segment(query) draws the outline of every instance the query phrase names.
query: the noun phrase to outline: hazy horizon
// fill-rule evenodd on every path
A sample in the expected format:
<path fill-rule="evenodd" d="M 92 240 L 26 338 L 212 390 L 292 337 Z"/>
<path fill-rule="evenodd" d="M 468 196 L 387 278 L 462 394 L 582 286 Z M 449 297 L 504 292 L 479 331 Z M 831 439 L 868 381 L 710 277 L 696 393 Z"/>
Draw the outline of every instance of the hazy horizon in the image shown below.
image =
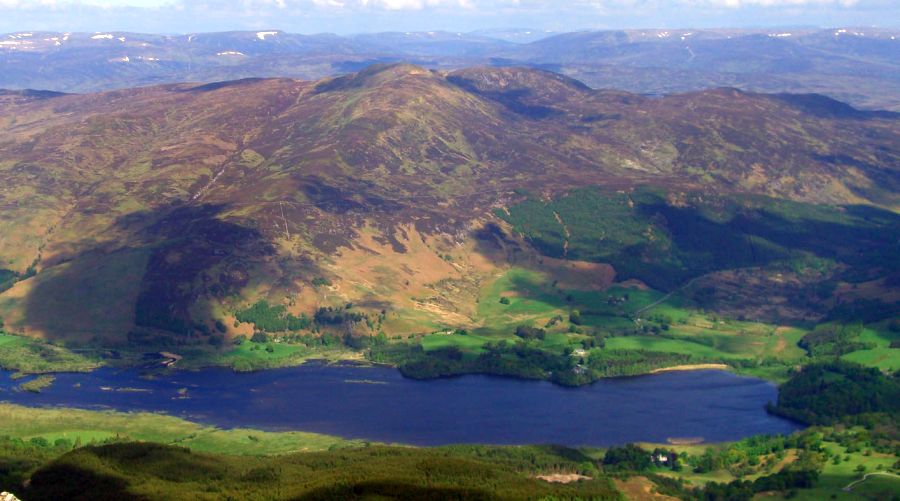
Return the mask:
<path fill-rule="evenodd" d="M 166 32 L 117 29 L 90 30 L 45 29 L 39 30 L 26 28 L 6 31 L 0 31 L 1 34 L 36 33 L 46 32 L 51 33 L 93 34 L 100 33 L 129 33 L 166 36 L 184 36 L 196 34 L 235 33 L 248 33 L 274 31 L 292 35 L 310 36 L 331 35 L 346 37 L 392 33 L 411 33 L 422 34 L 427 33 L 466 34 L 471 35 L 500 33 L 529 32 L 534 35 L 545 35 L 550 36 L 569 33 L 613 31 L 637 31 L 670 30 L 676 31 L 703 30 L 711 31 L 715 30 L 754 31 L 779 31 L 786 30 L 825 31 L 836 29 L 900 30 L 899 26 L 820 25 L 822 26 L 802 25 L 729 27 L 725 26 L 675 26 L 671 27 L 643 26 L 608 28 L 589 28 L 565 30 L 542 29 L 524 26 L 518 27 L 498 27 L 467 30 L 429 29 L 425 27 L 414 30 L 382 30 L 347 32 L 325 31 L 298 31 L 272 26 L 256 28 L 242 28 L 215 30 L 175 31 Z"/>
<path fill-rule="evenodd" d="M 308 34 L 329 33 L 344 35 L 379 32 L 432 31 L 462 32 L 521 29 L 555 32 L 613 29 L 699 29 L 722 28 L 749 29 L 858 27 L 900 28 L 900 7 L 890 0 L 630 0 L 573 0 L 566 2 L 547 0 L 208 0 L 196 2 L 181 0 L 0 0 L 0 32 L 35 31 L 85 32 L 118 31 L 167 34 L 275 29 L 287 32 Z"/>

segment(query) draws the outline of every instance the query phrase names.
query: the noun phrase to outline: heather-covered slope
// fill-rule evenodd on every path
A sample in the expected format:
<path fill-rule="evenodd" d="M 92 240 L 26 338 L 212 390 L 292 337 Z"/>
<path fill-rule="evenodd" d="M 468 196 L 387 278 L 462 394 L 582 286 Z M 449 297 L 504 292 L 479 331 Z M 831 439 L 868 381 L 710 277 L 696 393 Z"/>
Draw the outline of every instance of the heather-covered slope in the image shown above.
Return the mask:
<path fill-rule="evenodd" d="M 765 95 L 723 89 L 657 98 L 612 91 L 595 91 L 571 79 L 535 70 L 477 68 L 441 74 L 412 65 L 392 65 L 316 82 L 256 79 L 204 85 L 180 84 L 84 95 L 8 92 L 0 95 L 0 257 L 4 267 L 24 277 L 0 296 L 0 313 L 10 331 L 74 342 L 152 344 L 167 336 L 251 335 L 254 324 L 238 320 L 235 314 L 262 297 L 298 316 L 351 303 L 370 316 L 351 319 L 350 332 L 401 334 L 434 328 L 476 326 L 482 288 L 512 263 L 526 263 L 581 288 L 605 288 L 616 274 L 600 254 L 582 251 L 576 263 L 564 252 L 547 252 L 517 222 L 503 216 L 524 201 L 557 199 L 577 187 L 600 186 L 607 193 L 651 185 L 669 207 L 711 209 L 698 200 L 729 200 L 737 194 L 756 194 L 810 204 L 875 204 L 875 227 L 895 231 L 900 159 L 900 119 L 888 112 L 863 112 L 821 96 Z M 680 229 L 652 214 L 642 214 L 633 223 L 676 233 Z M 317 326 L 343 325 L 345 318 L 328 313 Z M 803 250 L 818 256 L 833 251 L 826 246 Z M 703 273 L 721 271 L 719 264 L 697 268 Z"/>

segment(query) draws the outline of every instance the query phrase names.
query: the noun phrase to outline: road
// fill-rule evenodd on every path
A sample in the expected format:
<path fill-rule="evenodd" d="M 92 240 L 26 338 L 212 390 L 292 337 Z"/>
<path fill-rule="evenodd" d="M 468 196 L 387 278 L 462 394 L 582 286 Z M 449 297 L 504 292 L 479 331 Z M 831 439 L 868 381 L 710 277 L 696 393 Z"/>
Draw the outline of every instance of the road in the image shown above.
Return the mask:
<path fill-rule="evenodd" d="M 661 298 L 654 302 L 646 306 L 635 311 L 634 315 L 636 318 L 644 312 L 664 302 L 669 299 L 672 295 L 685 289 L 691 286 L 697 280 L 702 277 L 695 277 L 680 287 L 668 293 Z"/>
<path fill-rule="evenodd" d="M 871 476 L 876 475 L 887 476 L 896 478 L 900 479 L 900 475 L 895 474 L 887 472 L 874 472 L 866 474 L 862 478 L 852 482 L 843 488 L 842 490 L 846 492 L 851 492 L 854 486 L 867 480 Z"/>

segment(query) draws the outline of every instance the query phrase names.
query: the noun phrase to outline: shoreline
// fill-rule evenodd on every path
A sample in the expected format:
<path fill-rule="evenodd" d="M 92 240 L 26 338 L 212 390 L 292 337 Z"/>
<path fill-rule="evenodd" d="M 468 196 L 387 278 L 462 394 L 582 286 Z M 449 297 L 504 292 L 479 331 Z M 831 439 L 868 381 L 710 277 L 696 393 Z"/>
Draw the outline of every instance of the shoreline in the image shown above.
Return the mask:
<path fill-rule="evenodd" d="M 727 370 L 731 368 L 726 364 L 721 364 L 712 363 L 708 364 L 691 364 L 674 366 L 655 369 L 649 372 L 649 374 L 656 374 L 668 372 L 683 371 L 710 370 Z"/>
<path fill-rule="evenodd" d="M 310 354 L 310 356 L 294 359 L 287 363 L 255 368 L 248 370 L 239 370 L 228 364 L 161 364 L 153 374 L 157 376 L 173 372 L 185 371 L 190 372 L 212 369 L 221 369 L 239 373 L 250 373 L 295 368 L 310 364 L 335 365 L 339 366 L 344 364 L 359 367 L 390 369 L 399 371 L 404 378 L 424 381 L 478 375 L 532 381 L 546 381 L 559 386 L 576 388 L 590 385 L 605 380 L 663 374 L 669 372 L 681 372 L 705 370 L 713 370 L 732 371 L 732 366 L 720 363 L 688 364 L 657 368 L 646 372 L 628 375 L 605 376 L 575 385 L 568 385 L 553 380 L 549 377 L 537 378 L 511 374 L 503 374 L 480 371 L 469 371 L 425 377 L 412 377 L 403 373 L 399 364 L 371 361 L 354 352 L 329 353 L 330 356 L 314 356 L 319 354 Z M 116 365 L 112 364 L 101 364 L 87 371 L 50 371 L 38 374 L 26 373 L 21 377 L 73 373 L 89 373 L 101 368 L 120 368 L 135 369 L 148 368 L 139 364 Z M 16 371 L 8 371 L 15 375 Z"/>

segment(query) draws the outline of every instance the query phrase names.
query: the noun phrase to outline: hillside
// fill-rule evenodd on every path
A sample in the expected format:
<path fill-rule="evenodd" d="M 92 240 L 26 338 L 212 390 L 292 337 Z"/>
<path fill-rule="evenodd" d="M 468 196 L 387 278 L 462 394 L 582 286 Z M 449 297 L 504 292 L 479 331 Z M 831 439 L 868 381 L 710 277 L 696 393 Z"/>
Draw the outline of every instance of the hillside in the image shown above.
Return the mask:
<path fill-rule="evenodd" d="M 486 336 L 510 337 L 520 323 L 541 325 L 575 307 L 593 315 L 586 324 L 611 329 L 595 312 L 607 307 L 618 323 L 628 315 L 613 296 L 627 290 L 649 303 L 690 283 L 701 284 L 683 295 L 690 306 L 768 322 L 814 322 L 841 317 L 877 323 L 897 312 L 897 236 L 900 232 L 900 117 L 890 112 L 867 112 L 819 95 L 767 95 L 720 89 L 655 98 L 617 91 L 598 91 L 558 74 L 519 68 L 472 68 L 447 73 L 403 64 L 374 66 L 354 74 L 317 81 L 254 79 L 208 84 L 176 84 L 83 95 L 11 91 L 0 93 L 0 236 L 3 288 L 0 311 L 7 331 L 67 344 L 146 350 L 169 346 L 227 353 L 233 339 L 261 330 L 313 337 L 400 338 L 448 329 L 469 329 Z M 510 315 L 493 311 L 498 296 L 514 305 L 528 297 L 544 306 Z M 745 302 L 726 290 L 753 275 L 753 300 Z"/>

